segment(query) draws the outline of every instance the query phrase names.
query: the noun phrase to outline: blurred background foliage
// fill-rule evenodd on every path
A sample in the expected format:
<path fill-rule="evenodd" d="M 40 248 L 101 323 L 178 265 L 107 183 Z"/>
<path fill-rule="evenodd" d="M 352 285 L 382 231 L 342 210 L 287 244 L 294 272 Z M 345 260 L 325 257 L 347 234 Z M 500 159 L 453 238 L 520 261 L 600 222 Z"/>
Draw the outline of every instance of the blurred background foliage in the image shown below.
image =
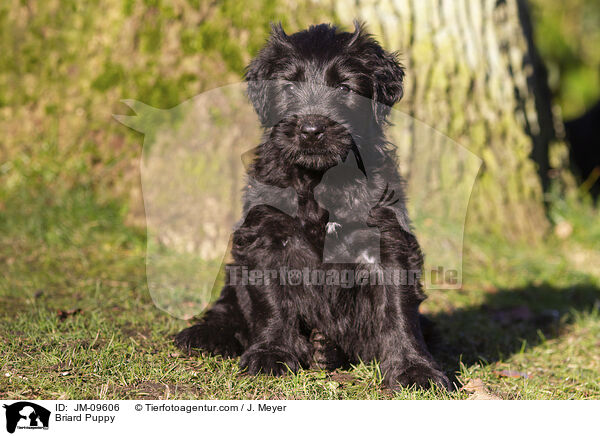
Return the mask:
<path fill-rule="evenodd" d="M 118 195 L 138 188 L 135 158 L 139 155 L 140 135 L 123 128 L 111 118 L 111 114 L 125 111 L 120 99 L 133 97 L 158 108 L 169 108 L 203 91 L 240 80 L 244 66 L 265 40 L 271 21 L 282 21 L 285 27 L 294 30 L 313 22 L 330 21 L 333 15 L 327 3 L 260 0 L 254 2 L 190 0 L 112 0 L 81 2 L 74 0 L 6 0 L 0 3 L 0 173 L 3 180 L 2 196 L 22 185 L 23 180 L 38 176 L 62 189 L 69 189 L 74 183 Z M 574 0 L 567 6 L 560 0 L 532 0 L 536 32 L 536 42 L 549 68 L 551 85 L 566 119 L 579 116 L 600 97 L 600 4 L 594 0 Z M 40 149 L 52 149 L 50 153 L 35 153 Z M 55 162 L 36 163 L 41 158 Z"/>
<path fill-rule="evenodd" d="M 600 2 L 596 0 L 572 0 L 568 2 L 557 0 L 530 0 L 535 29 L 535 41 L 548 69 L 550 86 L 555 96 L 556 101 L 562 109 L 564 119 L 568 120 L 580 116 L 600 98 Z"/>
<path fill-rule="evenodd" d="M 138 99 L 158 108 L 170 108 L 205 90 L 240 80 L 244 66 L 265 40 L 271 21 L 278 20 L 293 28 L 318 19 L 310 3 L 294 6 L 271 0 L 261 0 L 256 2 L 180 0 L 112 0 L 82 2 L 74 0 L 29 1 L 9 0 L 0 3 L 0 156 L 3 183 L 2 196 L 8 196 L 13 189 L 23 188 L 38 177 L 60 189 L 69 189 L 76 184 L 95 190 L 101 195 L 122 194 L 121 190 L 137 189 L 137 159 L 140 150 L 142 136 L 116 123 L 111 114 L 127 111 L 119 100 L 129 98 Z M 52 153 L 38 153 L 46 149 L 52 149 Z"/>
<path fill-rule="evenodd" d="M 110 0 L 81 2 L 74 0 L 4 0 L 0 7 L 0 211 L 11 210 L 24 220 L 33 219 L 32 209 L 39 207 L 42 214 L 45 208 L 76 200 L 83 191 L 90 204 L 106 204 L 115 201 L 115 214 L 131 223 L 142 224 L 143 207 L 139 184 L 139 156 L 143 139 L 141 134 L 125 128 L 112 118 L 113 113 L 128 113 L 120 99 L 136 99 L 158 108 L 172 107 L 204 91 L 241 80 L 244 66 L 264 42 L 271 21 L 281 21 L 290 32 L 311 23 L 336 20 L 330 2 L 261 0 L 251 2 L 192 0 Z M 567 6 L 559 0 L 533 0 L 537 45 L 549 67 L 551 84 L 566 117 L 578 116 L 600 96 L 599 2 L 591 0 L 574 0 Z"/>

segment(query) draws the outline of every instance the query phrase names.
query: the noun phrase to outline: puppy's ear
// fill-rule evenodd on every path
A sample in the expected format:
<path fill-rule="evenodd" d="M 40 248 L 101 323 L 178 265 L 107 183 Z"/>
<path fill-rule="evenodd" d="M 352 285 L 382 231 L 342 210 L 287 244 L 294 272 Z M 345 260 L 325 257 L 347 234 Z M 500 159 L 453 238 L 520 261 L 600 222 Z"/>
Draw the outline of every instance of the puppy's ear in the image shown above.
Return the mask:
<path fill-rule="evenodd" d="M 247 87 L 247 95 L 255 110 L 259 117 L 260 121 L 263 125 L 267 124 L 271 114 L 270 101 L 271 99 L 269 82 L 262 77 L 268 77 L 267 63 L 262 52 L 257 57 L 253 59 L 247 68 L 244 79 L 248 82 Z"/>
<path fill-rule="evenodd" d="M 382 123 L 389 114 L 392 106 L 402 99 L 403 93 L 404 69 L 397 59 L 398 55 L 396 52 L 391 53 L 381 50 L 381 52 L 377 57 L 376 65 L 374 73 L 374 80 L 373 84 L 374 88 L 373 96 L 373 100 L 375 116 L 378 123 Z"/>
<path fill-rule="evenodd" d="M 280 21 L 277 23 L 271 23 L 271 28 L 270 39 L 271 43 L 278 42 L 286 46 L 289 42 L 288 36 L 284 30 Z"/>
<path fill-rule="evenodd" d="M 364 55 L 366 60 L 365 67 L 372 71 L 373 82 L 372 103 L 376 122 L 380 124 L 384 122 L 392 106 L 398 102 L 403 96 L 403 91 L 404 69 L 398 61 L 398 55 L 395 51 L 391 53 L 384 50 L 370 34 L 366 30 L 365 24 L 357 20 L 354 20 L 354 32 L 350 34 L 348 45 L 349 49 L 353 47 L 359 50 L 359 56 Z"/>
<path fill-rule="evenodd" d="M 276 24 L 272 23 L 270 36 L 265 46 L 250 63 L 247 68 L 245 74 L 245 80 L 248 82 L 247 91 L 248 96 L 263 125 L 269 124 L 271 117 L 271 107 L 272 93 L 270 80 L 271 76 L 271 69 L 273 65 L 273 60 L 277 58 L 277 54 L 280 49 L 290 44 L 289 38 L 282 27 L 281 23 Z"/>

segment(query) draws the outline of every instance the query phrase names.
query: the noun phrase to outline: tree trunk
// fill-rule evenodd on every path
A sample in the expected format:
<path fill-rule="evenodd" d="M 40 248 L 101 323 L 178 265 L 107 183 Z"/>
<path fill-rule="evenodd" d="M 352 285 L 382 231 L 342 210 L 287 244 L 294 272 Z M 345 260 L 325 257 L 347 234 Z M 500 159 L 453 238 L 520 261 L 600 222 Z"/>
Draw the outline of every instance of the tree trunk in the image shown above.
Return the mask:
<path fill-rule="evenodd" d="M 538 239 L 548 228 L 543 199 L 543 189 L 547 183 L 549 143 L 555 138 L 552 113 L 545 73 L 532 41 L 527 5 L 521 0 L 334 0 L 333 7 L 341 23 L 349 23 L 355 18 L 365 21 L 369 30 L 387 49 L 399 51 L 401 60 L 407 69 L 405 96 L 397 108 L 448 136 L 482 159 L 483 163 L 470 199 L 467 226 L 486 231 L 495 231 L 512 238 L 525 236 L 529 239 Z M 408 144 L 398 144 L 402 161 L 414 161 L 413 153 L 420 153 L 436 143 L 435 138 L 410 134 L 401 136 Z M 436 191 L 441 180 L 433 178 L 428 181 L 426 190 Z M 444 161 L 448 151 L 439 150 L 437 159 Z M 458 165 L 453 171 L 461 173 Z"/>

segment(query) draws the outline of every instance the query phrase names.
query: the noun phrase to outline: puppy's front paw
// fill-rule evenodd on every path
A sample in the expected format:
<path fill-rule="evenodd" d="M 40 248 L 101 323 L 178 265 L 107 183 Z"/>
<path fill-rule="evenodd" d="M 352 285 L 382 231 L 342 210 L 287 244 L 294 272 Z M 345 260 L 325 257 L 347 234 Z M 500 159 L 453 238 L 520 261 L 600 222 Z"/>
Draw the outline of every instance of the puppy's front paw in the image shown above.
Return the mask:
<path fill-rule="evenodd" d="M 296 374 L 300 366 L 297 358 L 292 354 L 278 348 L 260 348 L 254 350 L 250 349 L 242 355 L 239 366 L 243 370 L 253 375 L 261 373 L 276 376 L 284 375 L 291 371 Z"/>
<path fill-rule="evenodd" d="M 211 328 L 211 326 L 206 324 L 198 324 L 181 331 L 175 338 L 175 343 L 177 347 L 191 354 L 194 349 L 200 349 L 208 352 L 212 354 L 217 354 L 227 358 L 240 356 L 242 349 L 241 344 L 234 337 L 233 332 L 229 332 L 222 329 Z"/>
<path fill-rule="evenodd" d="M 447 390 L 451 390 L 452 386 L 447 376 L 441 371 L 430 365 L 418 362 L 420 363 L 413 363 L 407 366 L 385 372 L 384 381 L 391 389 L 397 389 L 402 386 L 407 387 L 415 386 L 421 388 L 426 389 L 430 388 L 430 381 L 442 388 Z"/>

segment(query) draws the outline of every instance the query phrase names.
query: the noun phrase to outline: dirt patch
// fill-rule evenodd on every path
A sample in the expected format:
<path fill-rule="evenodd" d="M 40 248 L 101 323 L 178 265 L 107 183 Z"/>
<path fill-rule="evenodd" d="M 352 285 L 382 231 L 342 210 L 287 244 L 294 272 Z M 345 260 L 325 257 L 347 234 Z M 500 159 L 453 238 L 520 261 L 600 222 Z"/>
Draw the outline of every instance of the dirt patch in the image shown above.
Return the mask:
<path fill-rule="evenodd" d="M 83 312 L 81 308 L 71 308 L 73 309 L 65 310 L 60 310 L 62 309 L 57 310 L 57 315 L 60 321 L 64 321 L 68 318 L 75 316 L 82 313 Z"/>
<path fill-rule="evenodd" d="M 340 373 L 334 372 L 329 375 L 330 380 L 338 383 L 341 385 L 347 384 L 353 385 L 357 383 L 358 382 L 356 378 L 351 374 L 347 373 Z"/>
<path fill-rule="evenodd" d="M 163 383 L 152 381 L 144 381 L 129 387 L 120 387 L 116 388 L 119 394 L 119 398 L 127 397 L 128 398 L 155 400 L 166 400 L 176 396 L 187 396 L 200 397 L 202 394 L 202 390 L 192 385 L 179 385 L 167 383 Z"/>

